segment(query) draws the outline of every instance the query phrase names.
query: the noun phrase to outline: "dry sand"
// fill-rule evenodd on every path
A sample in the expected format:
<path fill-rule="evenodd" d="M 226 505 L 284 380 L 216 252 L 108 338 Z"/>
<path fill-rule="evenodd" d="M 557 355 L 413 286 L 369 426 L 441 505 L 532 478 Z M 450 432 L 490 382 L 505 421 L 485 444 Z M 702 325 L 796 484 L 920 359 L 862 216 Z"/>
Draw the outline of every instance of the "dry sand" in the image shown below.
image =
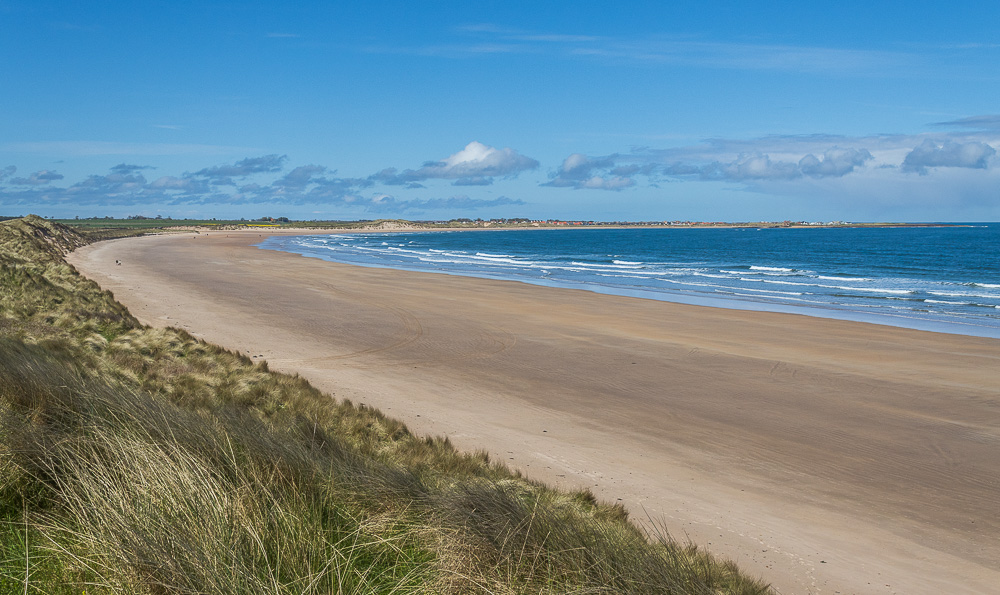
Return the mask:
<path fill-rule="evenodd" d="M 260 238 L 258 231 L 121 239 L 85 247 L 71 255 L 70 262 L 110 291 L 146 324 L 184 328 L 197 336 L 268 362 L 272 369 L 299 373 L 335 397 L 370 404 L 403 421 L 415 432 L 447 435 L 462 449 L 482 449 L 533 477 L 563 487 L 590 487 L 601 500 L 624 502 L 636 520 L 661 522 L 676 538 L 688 539 L 772 582 L 780 593 L 1000 593 L 1000 341 L 793 315 L 715 309 L 507 282 L 341 265 L 252 247 Z"/>

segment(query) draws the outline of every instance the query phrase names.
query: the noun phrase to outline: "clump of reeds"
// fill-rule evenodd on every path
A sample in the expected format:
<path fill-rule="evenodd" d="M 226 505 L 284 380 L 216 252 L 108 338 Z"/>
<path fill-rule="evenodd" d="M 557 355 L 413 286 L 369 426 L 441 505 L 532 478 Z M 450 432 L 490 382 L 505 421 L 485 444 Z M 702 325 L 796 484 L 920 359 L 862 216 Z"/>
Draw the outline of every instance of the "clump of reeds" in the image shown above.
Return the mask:
<path fill-rule="evenodd" d="M 432 555 L 420 545 L 416 522 L 405 515 L 366 510 L 351 497 L 351 487 L 338 485 L 336 469 L 344 463 L 329 449 L 281 432 L 235 406 L 210 416 L 189 411 L 140 391 L 84 377 L 69 363 L 50 358 L 42 349 L 0 340 L 0 401 L 4 410 L 2 430 L 3 504 L 8 532 L 31 534 L 33 546 L 6 556 L 2 581 L 17 581 L 23 568 L 31 576 L 32 560 L 61 559 L 63 583 L 98 587 L 113 592 L 261 593 L 418 591 L 427 581 Z"/>

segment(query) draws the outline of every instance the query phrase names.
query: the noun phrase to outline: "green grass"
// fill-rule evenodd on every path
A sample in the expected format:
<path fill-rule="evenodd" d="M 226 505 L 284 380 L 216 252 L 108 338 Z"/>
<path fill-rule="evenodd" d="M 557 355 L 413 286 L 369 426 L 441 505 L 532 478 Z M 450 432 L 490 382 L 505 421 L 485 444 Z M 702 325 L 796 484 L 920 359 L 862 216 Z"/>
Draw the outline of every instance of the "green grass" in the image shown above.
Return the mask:
<path fill-rule="evenodd" d="M 332 400 L 298 377 L 274 373 L 246 357 L 196 339 L 181 330 L 144 328 L 108 293 L 75 273 L 61 255 L 86 239 L 55 223 L 31 217 L 0 224 L 0 547 L 0 593 L 767 593 L 767 587 L 694 547 L 672 542 L 665 533 L 649 536 L 630 522 L 624 508 L 598 503 L 590 492 L 560 492 L 526 479 L 480 453 L 459 453 L 446 439 L 419 437 L 375 409 Z"/>

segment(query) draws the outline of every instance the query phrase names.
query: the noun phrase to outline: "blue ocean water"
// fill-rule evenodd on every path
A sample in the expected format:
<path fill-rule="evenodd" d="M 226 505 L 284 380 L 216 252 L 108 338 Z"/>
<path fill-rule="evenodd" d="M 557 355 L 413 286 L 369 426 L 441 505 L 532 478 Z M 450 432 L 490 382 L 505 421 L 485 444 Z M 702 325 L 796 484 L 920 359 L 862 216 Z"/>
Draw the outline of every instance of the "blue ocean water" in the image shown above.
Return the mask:
<path fill-rule="evenodd" d="M 780 311 L 855 320 L 937 331 L 1000 338 L 1000 224 L 972 224 L 962 227 L 713 229 L 657 228 L 619 229 L 594 228 L 572 229 L 366 233 L 271 237 L 259 247 L 286 251 L 343 263 L 503 279 L 669 301 L 742 309 Z"/>

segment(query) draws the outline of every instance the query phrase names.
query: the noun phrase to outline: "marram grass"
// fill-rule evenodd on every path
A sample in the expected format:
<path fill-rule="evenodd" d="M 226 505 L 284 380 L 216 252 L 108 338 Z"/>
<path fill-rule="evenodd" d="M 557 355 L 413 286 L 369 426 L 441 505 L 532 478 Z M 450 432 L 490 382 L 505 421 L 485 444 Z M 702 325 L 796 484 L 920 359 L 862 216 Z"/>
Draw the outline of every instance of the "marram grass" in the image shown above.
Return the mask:
<path fill-rule="evenodd" d="M 415 437 L 400 423 L 371 408 L 333 400 L 297 377 L 273 373 L 245 357 L 195 339 L 181 330 L 143 328 L 112 296 L 76 273 L 61 256 L 84 241 L 74 232 L 35 217 L 0 224 L 0 593 L 296 594 L 427 593 L 767 593 L 767 587 L 694 547 L 675 543 L 662 534 L 651 537 L 629 522 L 623 507 L 598 503 L 588 491 L 563 493 L 523 478 L 481 453 L 459 453 L 445 439 Z"/>

